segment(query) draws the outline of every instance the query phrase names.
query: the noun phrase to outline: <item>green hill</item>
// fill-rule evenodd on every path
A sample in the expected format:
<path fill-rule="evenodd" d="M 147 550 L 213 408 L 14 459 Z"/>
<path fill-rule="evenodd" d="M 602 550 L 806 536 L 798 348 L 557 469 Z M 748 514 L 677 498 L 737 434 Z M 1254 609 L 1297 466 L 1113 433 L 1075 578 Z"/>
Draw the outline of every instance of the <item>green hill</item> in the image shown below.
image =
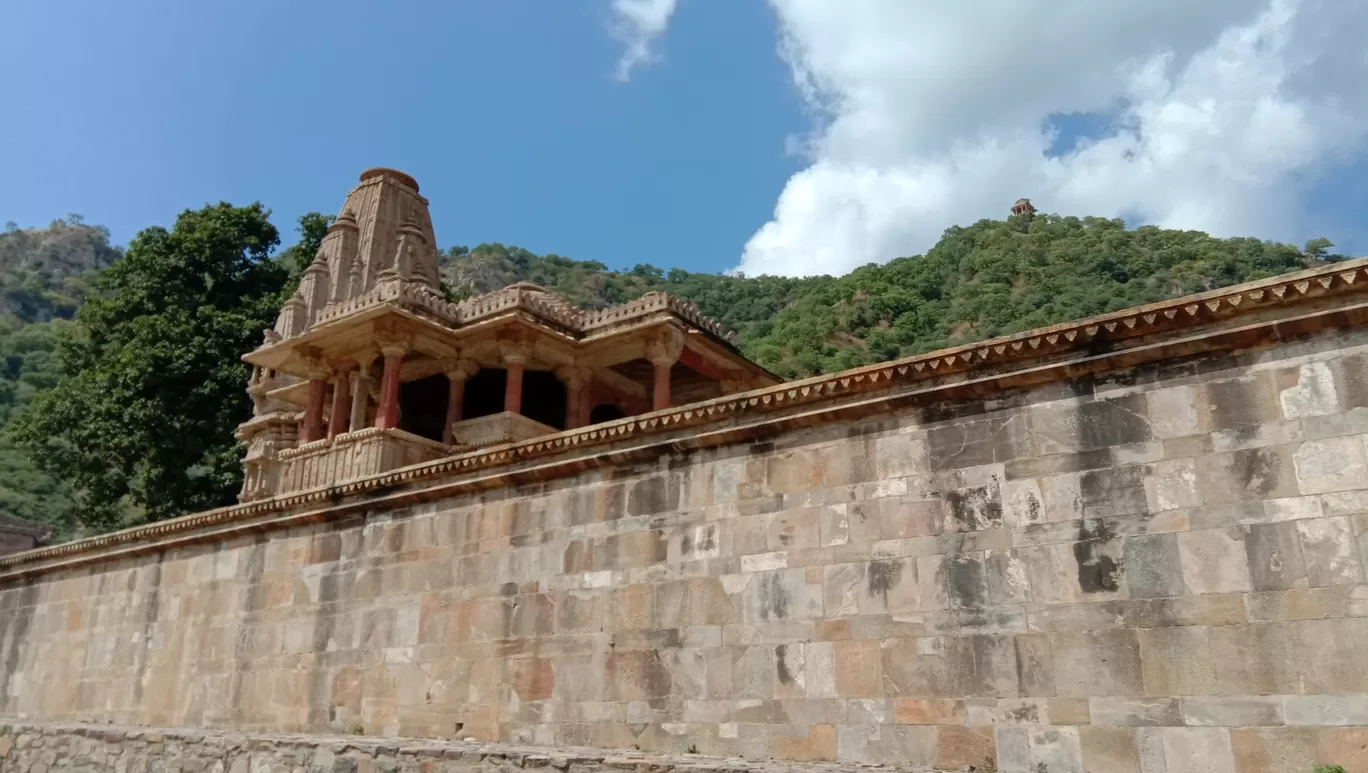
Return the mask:
<path fill-rule="evenodd" d="M 797 279 L 706 274 L 642 265 L 614 272 L 600 263 L 534 253 L 496 243 L 448 249 L 442 258 L 443 276 L 453 294 L 463 296 L 486 292 L 516 281 L 533 281 L 588 308 L 628 301 L 648 291 L 663 290 L 694 303 L 735 332 L 745 354 L 785 377 L 807 376 L 923 352 L 1305 268 L 1330 245 L 1319 240 L 1310 254 L 1293 246 L 1246 238 L 1218 239 L 1201 232 L 1142 227 L 1128 230 L 1121 220 L 1036 215 L 950 228 L 927 254 L 862 267 L 845 276 Z"/>
<path fill-rule="evenodd" d="M 53 221 L 47 229 L 20 229 L 11 222 L 0 236 L 0 512 L 54 525 L 62 535 L 75 520 L 75 497 L 69 486 L 38 468 L 14 443 L 5 429 L 24 409 L 37 391 L 53 386 L 57 377 L 54 358 L 58 335 L 91 291 L 90 283 L 98 271 L 110 265 L 121 252 L 110 244 L 107 229 L 86 225 L 75 215 Z"/>

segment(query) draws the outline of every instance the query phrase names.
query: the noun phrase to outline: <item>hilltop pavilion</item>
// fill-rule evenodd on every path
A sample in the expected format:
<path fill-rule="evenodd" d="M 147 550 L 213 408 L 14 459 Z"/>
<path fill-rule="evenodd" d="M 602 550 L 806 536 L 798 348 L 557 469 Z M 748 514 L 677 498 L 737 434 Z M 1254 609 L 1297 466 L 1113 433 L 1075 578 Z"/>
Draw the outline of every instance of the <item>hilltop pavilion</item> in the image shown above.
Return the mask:
<path fill-rule="evenodd" d="M 316 256 L 261 346 L 243 357 L 253 366 L 248 389 L 255 411 L 236 433 L 247 449 L 242 502 L 326 486 L 483 447 L 524 440 L 779 383 L 780 378 L 742 356 L 715 321 L 703 317 L 695 307 L 663 293 L 650 293 L 630 303 L 592 311 L 582 310 L 534 284 L 520 283 L 457 303 L 448 302 L 440 290 L 436 247 L 427 202 L 412 176 L 379 167 L 364 172 L 323 241 Z"/>

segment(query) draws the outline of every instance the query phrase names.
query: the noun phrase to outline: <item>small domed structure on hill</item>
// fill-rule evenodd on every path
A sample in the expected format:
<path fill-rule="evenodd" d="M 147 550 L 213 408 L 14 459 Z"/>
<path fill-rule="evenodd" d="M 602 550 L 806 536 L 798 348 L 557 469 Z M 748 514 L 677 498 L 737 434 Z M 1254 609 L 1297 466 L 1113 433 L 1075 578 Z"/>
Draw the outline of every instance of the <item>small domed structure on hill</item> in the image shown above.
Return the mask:
<path fill-rule="evenodd" d="M 581 310 L 540 286 L 525 281 L 454 304 L 440 291 L 435 240 L 427 204 L 412 176 L 394 170 L 373 168 L 362 174 L 321 244 L 318 253 L 261 346 L 243 357 L 254 366 L 248 388 L 255 414 L 237 430 L 247 449 L 242 502 L 339 483 L 481 447 L 525 440 L 779 383 L 778 377 L 743 356 L 720 327 L 692 305 L 657 291 L 625 304 L 594 311 Z"/>
<path fill-rule="evenodd" d="M 1028 198 L 1020 198 L 1011 206 L 1011 215 L 1033 215 L 1037 211 Z"/>

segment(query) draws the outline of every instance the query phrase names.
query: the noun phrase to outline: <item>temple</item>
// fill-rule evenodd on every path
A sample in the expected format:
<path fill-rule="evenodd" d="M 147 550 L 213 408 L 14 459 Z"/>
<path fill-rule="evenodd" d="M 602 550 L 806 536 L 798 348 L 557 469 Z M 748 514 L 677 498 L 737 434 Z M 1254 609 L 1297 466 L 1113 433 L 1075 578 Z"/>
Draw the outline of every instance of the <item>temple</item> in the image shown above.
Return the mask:
<path fill-rule="evenodd" d="M 261 346 L 243 357 L 253 368 L 248 388 L 254 415 L 237 430 L 247 450 L 241 501 L 254 501 L 290 492 L 327 486 L 477 448 L 524 440 L 776 384 L 780 378 L 742 356 L 717 323 L 702 316 L 695 307 L 663 293 L 649 293 L 632 302 L 599 310 L 581 310 L 535 284 L 521 283 L 458 303 L 449 302 L 440 289 L 437 254 L 427 202 L 412 176 L 379 167 L 364 172 L 323 241 L 316 256 Z"/>

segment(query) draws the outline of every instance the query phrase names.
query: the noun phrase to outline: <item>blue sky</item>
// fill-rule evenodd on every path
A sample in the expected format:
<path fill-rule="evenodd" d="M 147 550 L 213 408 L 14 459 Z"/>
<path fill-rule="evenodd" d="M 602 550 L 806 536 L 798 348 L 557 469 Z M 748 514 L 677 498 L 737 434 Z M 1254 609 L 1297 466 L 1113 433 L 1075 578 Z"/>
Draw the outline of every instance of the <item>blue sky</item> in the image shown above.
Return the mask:
<path fill-rule="evenodd" d="M 761 2 L 700 2 L 676 20 L 663 49 L 668 65 L 641 70 L 626 84 L 612 78 L 621 47 L 607 34 L 608 8 L 596 0 L 377 3 L 354 0 L 262 0 L 89 3 L 23 0 L 8 4 L 0 34 L 0 72 L 6 73 L 8 114 L 0 122 L 0 220 L 38 226 L 72 211 L 109 227 L 120 244 L 144 226 L 170 223 L 178 211 L 212 201 L 265 202 L 283 233 L 297 215 L 312 209 L 334 214 L 362 169 L 383 164 L 413 173 L 429 200 L 440 245 L 501 242 L 624 267 L 641 261 L 713 272 L 734 266 L 742 244 L 771 213 L 782 184 L 802 163 L 785 153 L 785 137 L 808 126 L 784 65 L 774 51 L 774 20 Z"/>
<path fill-rule="evenodd" d="M 362 169 L 382 164 L 413 173 L 429 198 L 441 246 L 496 241 L 626 268 L 639 262 L 698 271 L 833 273 L 926 250 L 947 226 L 1003 215 L 1017 196 L 1029 196 L 1045 211 L 1127 217 L 1163 225 L 1296 242 L 1325 234 L 1351 255 L 1368 252 L 1362 213 L 1368 204 L 1368 64 L 1349 55 L 1368 10 L 1307 0 L 1212 0 L 1197 13 L 1177 0 L 1146 6 L 1057 0 L 1054 14 L 983 0 L 944 5 L 906 0 L 867 0 L 858 15 L 812 0 L 192 0 L 10 0 L 0 18 L 0 61 L 7 97 L 0 123 L 0 220 L 38 226 L 71 212 L 110 228 L 118 244 L 148 225 L 169 225 L 179 211 L 219 200 L 266 203 L 289 244 L 296 216 L 312 209 L 333 215 Z M 620 82 L 613 77 L 625 47 L 611 33 L 615 6 L 664 8 L 667 24 L 640 38 L 661 57 Z M 777 47 L 780 38 L 819 92 L 801 92 Z M 795 138 L 812 141 L 810 157 L 789 153 Z M 814 103 L 830 109 L 816 125 Z"/>

